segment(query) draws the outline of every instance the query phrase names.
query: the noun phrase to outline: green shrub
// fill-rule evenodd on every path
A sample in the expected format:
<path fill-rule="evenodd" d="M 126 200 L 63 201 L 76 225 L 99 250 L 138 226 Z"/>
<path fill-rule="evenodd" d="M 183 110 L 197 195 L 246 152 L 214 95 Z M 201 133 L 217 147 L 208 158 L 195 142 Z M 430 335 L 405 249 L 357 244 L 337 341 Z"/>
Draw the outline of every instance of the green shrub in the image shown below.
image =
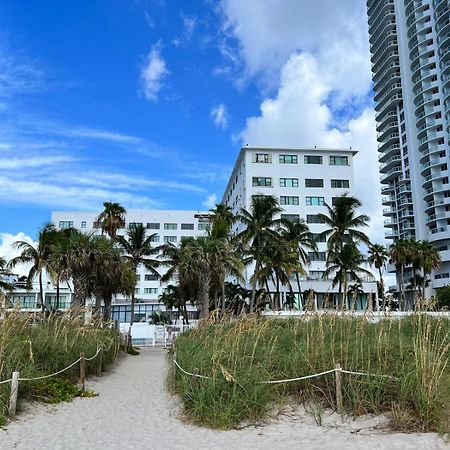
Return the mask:
<path fill-rule="evenodd" d="M 262 384 L 265 381 L 293 378 L 333 369 L 338 362 L 344 369 L 372 374 L 394 376 L 399 380 L 373 376 L 343 375 L 343 399 L 346 412 L 353 414 L 396 412 L 397 426 L 404 429 L 448 431 L 450 422 L 450 384 L 449 345 L 450 321 L 446 319 L 434 319 L 425 315 L 418 315 L 400 320 L 383 320 L 375 325 L 362 318 L 343 318 L 332 314 L 291 320 L 247 318 L 232 322 L 207 324 L 183 334 L 176 341 L 177 362 L 190 373 L 196 367 L 202 375 L 210 376 L 212 380 L 198 379 L 194 382 L 178 370 L 167 378 L 171 388 L 181 397 L 187 417 L 194 422 L 217 428 L 235 428 L 243 422 L 255 423 L 265 418 L 270 409 L 293 399 L 297 402 L 314 403 L 319 399 L 323 406 L 336 409 L 335 373 L 307 380 L 275 385 Z"/>

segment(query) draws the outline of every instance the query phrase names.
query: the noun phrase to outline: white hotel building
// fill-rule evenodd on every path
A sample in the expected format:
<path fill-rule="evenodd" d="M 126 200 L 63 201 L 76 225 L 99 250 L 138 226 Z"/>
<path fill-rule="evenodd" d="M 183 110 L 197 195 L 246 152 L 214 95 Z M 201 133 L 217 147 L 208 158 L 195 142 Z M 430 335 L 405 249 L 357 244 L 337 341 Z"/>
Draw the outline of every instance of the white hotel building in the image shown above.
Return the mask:
<path fill-rule="evenodd" d="M 433 242 L 439 250 L 443 263 L 432 275 L 431 288 L 442 287 L 450 282 L 450 198 L 449 170 L 450 94 L 450 9 L 448 0 L 367 0 L 367 7 L 378 138 L 378 146 L 385 220 L 386 237 L 393 240 L 414 238 Z"/>
<path fill-rule="evenodd" d="M 250 210 L 252 195 L 272 195 L 276 197 L 284 211 L 281 213 L 281 217 L 294 220 L 303 219 L 308 223 L 312 236 L 316 237 L 327 228 L 318 218 L 317 213 L 327 213 L 324 204 L 333 205 L 333 198 L 347 192 L 354 195 L 353 159 L 357 152 L 350 149 L 312 149 L 254 148 L 246 147 L 241 149 L 229 181 L 222 199 L 222 203 L 229 205 L 236 215 L 242 208 Z M 327 245 L 325 241 L 318 243 L 318 252 L 310 252 L 311 265 L 306 268 L 308 276 L 301 279 L 302 292 L 311 289 L 316 293 L 317 307 L 322 307 L 325 295 L 338 292 L 338 287 L 331 288 L 331 281 L 322 278 L 325 269 Z M 363 278 L 363 289 L 365 293 L 372 293 L 374 300 L 377 295 L 376 283 L 374 278 Z M 246 279 L 249 280 L 254 269 L 247 269 Z M 361 304 L 357 306 L 365 308 L 365 294 Z M 240 232 L 239 223 L 233 231 Z M 293 283 L 294 292 L 298 290 Z"/>

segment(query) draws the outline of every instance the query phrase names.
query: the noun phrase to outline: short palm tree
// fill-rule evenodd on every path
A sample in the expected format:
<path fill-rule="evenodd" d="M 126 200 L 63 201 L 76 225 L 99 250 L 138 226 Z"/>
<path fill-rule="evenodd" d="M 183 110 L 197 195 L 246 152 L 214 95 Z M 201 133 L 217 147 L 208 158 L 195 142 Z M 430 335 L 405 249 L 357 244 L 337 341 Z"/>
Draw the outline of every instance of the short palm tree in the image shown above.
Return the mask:
<path fill-rule="evenodd" d="M 36 245 L 31 244 L 25 241 L 17 241 L 13 244 L 15 248 L 21 250 L 21 254 L 8 262 L 8 267 L 12 268 L 19 264 L 32 264 L 27 277 L 27 287 L 31 289 L 33 281 L 37 275 L 39 283 L 40 302 L 42 311 L 45 311 L 45 302 L 42 276 L 45 269 L 49 267 L 52 246 L 55 240 L 57 233 L 53 224 L 47 224 L 39 231 L 38 238 Z"/>
<path fill-rule="evenodd" d="M 14 289 L 14 287 L 11 283 L 7 282 L 4 278 L 7 276 L 11 275 L 11 273 L 7 268 L 7 263 L 5 259 L 4 258 L 0 257 L 0 291 L 10 291 Z"/>
<path fill-rule="evenodd" d="M 399 306 L 402 311 L 405 307 L 405 300 L 404 277 L 404 271 L 405 267 L 409 265 L 411 261 L 411 246 L 409 240 L 396 240 L 389 248 L 389 256 L 391 263 L 395 265 L 398 276 L 399 275 L 400 299 Z"/>
<path fill-rule="evenodd" d="M 433 269 L 438 269 L 441 263 L 441 258 L 438 251 L 434 245 L 428 241 L 423 240 L 418 243 L 417 248 L 419 256 L 418 259 L 419 263 L 418 264 L 421 269 L 422 269 L 423 275 L 422 291 L 421 295 L 424 300 L 425 294 L 425 288 L 427 280 L 428 275 L 430 275 Z"/>
<path fill-rule="evenodd" d="M 370 244 L 368 251 L 368 256 L 367 260 L 370 265 L 375 267 L 379 271 L 380 288 L 383 304 L 383 308 L 385 308 L 384 283 L 382 274 L 388 260 L 388 253 L 386 249 L 383 245 L 379 244 Z"/>
<path fill-rule="evenodd" d="M 97 217 L 96 221 L 99 223 L 103 233 L 107 234 L 113 239 L 116 235 L 118 230 L 125 227 L 126 222 L 125 221 L 126 210 L 123 206 L 116 202 L 103 202 L 104 208 L 101 214 Z"/>
<path fill-rule="evenodd" d="M 126 237 L 122 236 L 116 236 L 115 239 L 124 254 L 125 259 L 129 261 L 135 273 L 137 273 L 138 266 L 142 265 L 152 274 L 158 277 L 160 276 L 156 269 L 160 265 L 160 261 L 152 257 L 159 252 L 159 249 L 152 246 L 152 240 L 155 234 L 147 235 L 146 229 L 141 223 L 129 229 Z M 129 333 L 131 336 L 131 328 L 134 321 L 135 297 L 136 280 L 131 299 L 131 312 Z"/>
<path fill-rule="evenodd" d="M 346 300 L 348 289 L 349 281 L 354 280 L 362 285 L 360 274 L 365 274 L 372 276 L 371 272 L 361 266 L 365 263 L 365 259 L 355 244 L 351 242 L 350 243 L 346 243 L 339 249 L 330 251 L 327 260 L 326 269 L 323 274 L 323 278 L 327 278 L 329 275 L 334 274 L 332 282 L 334 288 L 337 284 L 339 287 L 339 294 L 340 302 L 339 306 L 342 310 L 346 304 Z"/>
<path fill-rule="evenodd" d="M 276 215 L 280 213 L 283 209 L 279 206 L 278 202 L 274 196 L 263 196 L 253 195 L 251 199 L 251 204 L 250 211 L 242 209 L 237 218 L 245 228 L 237 237 L 247 246 L 252 259 L 255 263 L 255 268 L 254 273 L 257 273 L 261 267 L 261 250 L 263 242 L 267 239 L 271 238 L 276 241 L 280 239 L 278 234 L 275 230 L 280 224 L 280 219 L 276 219 Z M 253 312 L 255 302 L 257 285 L 257 277 L 252 277 L 252 295 L 250 301 L 250 312 Z"/>

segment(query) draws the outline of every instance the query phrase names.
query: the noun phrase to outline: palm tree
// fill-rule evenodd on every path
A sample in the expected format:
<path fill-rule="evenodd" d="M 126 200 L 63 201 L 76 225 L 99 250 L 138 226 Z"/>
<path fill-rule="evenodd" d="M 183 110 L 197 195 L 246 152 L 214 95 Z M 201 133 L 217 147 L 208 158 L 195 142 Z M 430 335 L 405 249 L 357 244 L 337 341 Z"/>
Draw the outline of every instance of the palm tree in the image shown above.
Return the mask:
<path fill-rule="evenodd" d="M 356 312 L 357 306 L 357 302 L 358 296 L 363 295 L 364 293 L 362 286 L 359 282 L 358 282 L 351 284 L 348 288 L 348 294 L 351 294 L 353 299 L 352 310 Z"/>
<path fill-rule="evenodd" d="M 263 241 L 269 238 L 274 239 L 277 243 L 279 240 L 279 236 L 275 229 L 280 223 L 280 219 L 275 219 L 275 215 L 283 211 L 278 202 L 274 196 L 264 196 L 252 195 L 250 211 L 242 209 L 238 217 L 239 220 L 245 228 L 237 237 L 244 243 L 249 246 L 249 251 L 255 264 L 255 268 L 254 273 L 257 273 L 261 267 L 261 252 Z M 253 312 L 255 302 L 257 283 L 257 277 L 252 276 L 252 294 L 250 302 L 250 312 Z"/>
<path fill-rule="evenodd" d="M 422 269 L 423 275 L 422 291 L 421 295 L 424 300 L 425 297 L 425 289 L 427 278 L 427 276 L 431 274 L 432 270 L 439 268 L 441 262 L 441 258 L 438 251 L 434 245 L 428 241 L 424 240 L 418 242 L 417 248 L 419 256 L 418 259 L 418 266 Z"/>
<path fill-rule="evenodd" d="M 390 262 L 395 265 L 397 274 L 400 274 L 400 295 L 399 308 L 400 310 L 404 309 L 405 305 L 404 278 L 404 270 L 406 266 L 410 263 L 411 259 L 410 255 L 411 251 L 411 246 L 409 241 L 405 240 L 396 240 L 389 248 L 389 252 Z"/>
<path fill-rule="evenodd" d="M 100 225 L 103 233 L 105 233 L 113 239 L 116 235 L 118 230 L 125 227 L 125 221 L 126 209 L 118 203 L 114 202 L 103 202 L 104 208 L 102 213 L 98 216 L 96 220 Z"/>
<path fill-rule="evenodd" d="M 309 251 L 317 251 L 317 243 L 312 237 L 309 227 L 305 221 L 302 219 L 298 221 L 284 221 L 282 230 L 280 232 L 281 238 L 285 241 L 289 242 L 292 248 L 292 251 L 296 253 L 301 269 L 301 270 L 295 272 L 299 294 L 301 300 L 302 294 L 299 272 L 304 275 L 305 273 L 304 267 L 310 264 Z"/>
<path fill-rule="evenodd" d="M 385 308 L 384 283 L 382 274 L 383 270 L 386 266 L 388 259 L 388 253 L 386 249 L 383 245 L 379 244 L 371 244 L 368 249 L 369 255 L 367 259 L 368 263 L 378 269 L 379 274 L 380 286 L 381 295 L 383 303 L 383 309 Z"/>
<path fill-rule="evenodd" d="M 339 307 L 343 308 L 346 303 L 346 299 L 348 290 L 348 286 L 350 279 L 355 280 L 361 285 L 362 281 L 359 274 L 363 273 L 372 276 L 371 272 L 361 266 L 365 263 L 365 259 L 357 247 L 353 242 L 346 243 L 340 248 L 329 251 L 327 260 L 326 269 L 323 274 L 323 278 L 327 278 L 330 274 L 334 274 L 334 277 L 332 281 L 332 287 L 339 285 L 339 293 L 340 303 Z"/>
<path fill-rule="evenodd" d="M 137 225 L 128 230 L 126 239 L 124 236 L 116 236 L 115 239 L 124 253 L 125 257 L 130 263 L 135 273 L 137 273 L 138 266 L 142 265 L 152 274 L 158 277 L 160 276 L 156 269 L 160 265 L 160 261 L 151 258 L 160 251 L 152 246 L 152 240 L 155 234 L 147 236 L 145 227 L 141 224 L 137 224 Z M 129 333 L 131 337 L 131 330 L 134 320 L 135 298 L 135 290 L 137 281 L 135 279 L 135 284 L 131 298 L 131 315 L 129 327 Z"/>
<path fill-rule="evenodd" d="M 40 299 L 42 311 L 45 311 L 45 302 L 42 276 L 45 269 L 49 267 L 50 258 L 52 246 L 56 236 L 56 230 L 53 224 L 46 224 L 39 232 L 36 246 L 25 241 L 17 241 L 13 244 L 15 248 L 21 250 L 21 254 L 9 261 L 8 267 L 12 268 L 21 263 L 32 265 L 27 276 L 27 288 L 31 289 L 34 278 L 38 275 Z"/>
<path fill-rule="evenodd" d="M 211 214 L 210 220 L 212 225 L 210 232 L 210 234 L 216 238 L 223 238 L 228 239 L 229 237 L 231 227 L 236 219 L 233 213 L 231 208 L 227 205 L 223 204 L 216 204 L 215 208 L 210 210 Z"/>
<path fill-rule="evenodd" d="M 14 286 L 10 283 L 4 280 L 4 277 L 11 275 L 11 273 L 7 268 L 7 263 L 5 259 L 1 257 L 0 258 L 0 291 L 10 291 L 14 289 Z"/>
<path fill-rule="evenodd" d="M 328 249 L 338 248 L 342 248 L 344 244 L 362 242 L 370 246 L 370 240 L 365 233 L 359 230 L 360 228 L 367 227 L 370 220 L 368 216 L 363 214 L 357 216 L 357 209 L 363 205 L 359 200 L 345 193 L 340 196 L 335 198 L 333 206 L 325 205 L 328 215 L 319 213 L 318 216 L 329 228 L 320 234 L 328 239 Z"/>

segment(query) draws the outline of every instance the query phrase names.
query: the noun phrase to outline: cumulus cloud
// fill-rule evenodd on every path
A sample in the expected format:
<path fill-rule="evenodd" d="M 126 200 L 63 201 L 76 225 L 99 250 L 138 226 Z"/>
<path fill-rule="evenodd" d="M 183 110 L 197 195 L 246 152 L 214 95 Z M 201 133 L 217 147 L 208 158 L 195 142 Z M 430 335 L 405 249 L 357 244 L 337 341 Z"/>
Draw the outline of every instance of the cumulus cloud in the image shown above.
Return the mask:
<path fill-rule="evenodd" d="M 213 106 L 210 112 L 210 116 L 214 124 L 218 127 L 224 129 L 228 126 L 228 114 L 227 109 L 225 105 L 223 103 Z"/>
<path fill-rule="evenodd" d="M 370 236 L 373 241 L 384 242 L 384 234 L 376 145 L 375 121 L 373 107 L 368 100 L 371 90 L 371 80 L 366 18 L 364 4 L 356 0 L 344 0 L 338 3 L 333 0 L 320 0 L 310 3 L 287 0 L 281 3 L 268 0 L 251 0 L 244 2 L 236 0 L 223 0 L 221 4 L 224 17 L 223 28 L 228 36 L 238 41 L 235 50 L 238 54 L 246 76 L 264 80 L 266 85 L 261 88 L 262 97 L 259 114 L 248 117 L 242 130 L 233 137 L 251 146 L 352 148 L 359 151 L 354 161 L 356 196 L 362 200 L 365 212 L 371 216 Z M 276 83 L 267 91 L 267 83 Z"/>
<path fill-rule="evenodd" d="M 0 233 L 0 256 L 8 261 L 20 254 L 20 250 L 14 247 L 14 242 L 19 241 L 24 241 L 30 244 L 36 244 L 31 237 L 22 232 L 20 232 L 15 235 L 8 233 Z M 30 268 L 30 266 L 25 264 L 19 264 L 13 269 L 13 273 L 20 275 L 27 275 Z"/>
<path fill-rule="evenodd" d="M 170 73 L 166 66 L 166 62 L 161 55 L 161 46 L 158 43 L 151 48 L 141 72 L 141 80 L 142 92 L 147 99 L 154 102 L 158 100 L 158 95 L 164 84 L 163 82 L 166 77 Z"/>
<path fill-rule="evenodd" d="M 214 208 L 217 202 L 217 195 L 213 193 L 214 194 L 209 195 L 202 204 L 205 208 L 210 209 Z"/>

